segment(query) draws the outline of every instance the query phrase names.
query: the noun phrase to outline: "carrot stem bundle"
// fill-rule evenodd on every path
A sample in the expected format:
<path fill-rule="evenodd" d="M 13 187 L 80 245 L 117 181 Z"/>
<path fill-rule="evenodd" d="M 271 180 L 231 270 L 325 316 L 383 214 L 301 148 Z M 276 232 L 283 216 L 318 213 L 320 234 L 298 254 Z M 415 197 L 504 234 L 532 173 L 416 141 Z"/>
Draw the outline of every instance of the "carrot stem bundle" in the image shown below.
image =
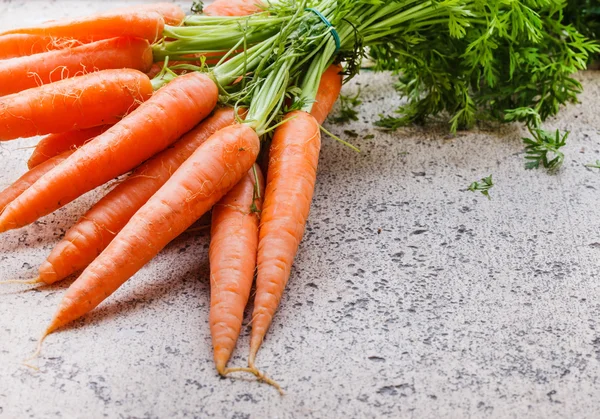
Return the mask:
<path fill-rule="evenodd" d="M 43 138 L 36 146 L 28 161 L 28 167 L 31 169 L 51 158 L 68 150 L 74 150 L 80 147 L 90 140 L 106 131 L 111 125 L 100 125 L 95 127 L 55 134 L 51 134 Z"/>
<path fill-rule="evenodd" d="M 194 153 L 173 175 L 163 186 L 133 217 L 109 245 L 68 289 L 55 316 L 46 330 L 45 335 L 82 316 L 97 306 L 164 248 L 171 241 L 184 231 L 205 213 L 231 189 L 236 185 L 252 166 L 258 154 L 259 148 L 259 138 L 251 128 L 242 124 L 236 124 L 224 128 L 218 131 L 199 147 Z"/>
<path fill-rule="evenodd" d="M 208 115 L 217 103 L 218 93 L 215 83 L 206 75 L 199 73 L 189 73 L 176 79 L 155 93 L 150 99 L 105 132 L 75 151 L 63 164 L 46 174 L 7 207 L 0 216 L 0 232 L 25 226 L 61 207 L 85 193 L 130 170 L 167 147 Z"/>
<path fill-rule="evenodd" d="M 234 110 L 222 107 L 179 140 L 172 146 L 137 168 L 127 179 L 122 182 L 97 203 L 68 230 L 64 237 L 54 248 L 44 263 L 40 266 L 38 280 L 50 285 L 86 267 L 103 251 L 137 211 L 156 193 L 189 156 L 216 131 L 234 123 Z"/>
<path fill-rule="evenodd" d="M 138 38 L 120 37 L 95 42 L 71 48 L 47 52 L 29 56 L 0 61 L 0 96 L 12 94 L 31 88 L 100 70 L 129 68 L 147 72 L 153 64 L 152 51 L 147 40 Z"/>
<path fill-rule="evenodd" d="M 121 70 L 106 70 L 60 81 L 0 98 L 0 141 L 87 128 L 105 124 L 114 124 L 121 120 L 125 115 L 151 96 L 153 91 L 149 78 L 144 74 L 136 70 L 123 69 Z"/>

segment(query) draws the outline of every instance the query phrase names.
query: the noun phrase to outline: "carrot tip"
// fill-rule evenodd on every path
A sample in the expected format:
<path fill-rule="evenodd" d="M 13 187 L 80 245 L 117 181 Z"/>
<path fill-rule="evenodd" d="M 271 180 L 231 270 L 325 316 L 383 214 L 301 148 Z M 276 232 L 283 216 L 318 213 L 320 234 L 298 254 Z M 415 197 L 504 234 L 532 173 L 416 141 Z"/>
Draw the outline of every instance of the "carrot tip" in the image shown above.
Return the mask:
<path fill-rule="evenodd" d="M 220 375 L 225 376 L 231 373 L 238 372 L 246 372 L 252 374 L 256 377 L 258 381 L 261 381 L 277 389 L 281 396 L 285 395 L 284 391 L 278 383 L 274 380 L 266 376 L 263 372 L 259 371 L 255 366 L 250 367 L 226 368 Z"/>
<path fill-rule="evenodd" d="M 0 281 L 0 285 L 7 284 L 24 284 L 22 285 L 31 284 L 36 284 L 44 282 L 39 278 L 41 277 L 36 277 L 36 278 L 29 280 L 10 280 Z"/>
<path fill-rule="evenodd" d="M 40 368 L 31 364 L 26 361 L 28 360 L 23 360 L 22 363 L 23 366 L 30 368 L 38 372 L 40 371 Z"/>
<path fill-rule="evenodd" d="M 31 361 L 38 358 L 41 352 L 42 346 L 43 343 L 45 339 L 49 334 L 52 331 L 48 328 L 39 339 L 37 343 L 37 346 L 35 351 L 32 355 L 32 356 L 22 361 L 22 364 L 39 372 L 39 368 L 29 363 L 29 361 Z"/>

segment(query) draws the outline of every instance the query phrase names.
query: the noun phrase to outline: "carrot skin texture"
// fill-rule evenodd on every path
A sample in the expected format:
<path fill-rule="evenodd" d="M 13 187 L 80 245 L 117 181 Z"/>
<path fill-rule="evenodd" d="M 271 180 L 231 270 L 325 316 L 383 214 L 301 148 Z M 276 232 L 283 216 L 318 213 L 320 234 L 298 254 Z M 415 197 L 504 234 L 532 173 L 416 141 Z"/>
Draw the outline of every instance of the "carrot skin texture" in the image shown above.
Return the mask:
<path fill-rule="evenodd" d="M 87 192 L 132 169 L 167 147 L 192 128 L 209 114 L 215 106 L 218 98 L 218 90 L 214 82 L 206 75 L 194 72 L 178 77 L 155 93 L 150 99 L 118 123 L 77 150 L 58 168 L 46 174 L 6 208 L 0 216 L 0 232 L 27 225 L 61 207 Z"/>
<path fill-rule="evenodd" d="M 276 129 L 271 145 L 268 174 L 260 226 L 257 268 L 256 294 L 252 319 L 251 346 L 249 364 L 253 368 L 255 357 L 276 311 L 289 277 L 294 258 L 303 235 L 314 191 L 321 140 L 319 124 L 310 114 L 296 110 L 285 117 L 292 118 Z"/>
<path fill-rule="evenodd" d="M 72 39 L 61 39 L 37 35 L 25 34 L 12 34 L 0 36 L 0 60 L 28 56 L 55 50 L 77 47 L 83 43 Z"/>
<path fill-rule="evenodd" d="M 123 69 L 119 70 L 106 70 L 64 80 L 0 98 L 0 142 L 18 138 L 77 130 L 105 124 L 114 124 L 121 120 L 125 115 L 151 96 L 153 91 L 150 79 L 144 74 L 136 70 Z"/>
<path fill-rule="evenodd" d="M 42 53 L 30 56 L 0 61 L 0 96 L 7 95 L 54 82 L 100 70 L 130 68 L 146 72 L 151 68 L 153 60 L 152 53 L 148 41 L 138 38 L 121 37 L 96 42 L 72 48 Z"/>
<path fill-rule="evenodd" d="M 4 208 L 20 195 L 34 183 L 45 174 L 64 161 L 69 156 L 73 153 L 74 150 L 69 150 L 50 159 L 49 159 L 27 172 L 7 188 L 0 193 L 0 214 L 4 209 Z"/>
<path fill-rule="evenodd" d="M 342 85 L 342 73 L 343 69 L 340 64 L 332 64 L 327 69 L 322 76 L 314 103 L 312 108 L 311 113 L 315 118 L 319 125 L 322 125 L 331 111 L 341 91 Z"/>
<path fill-rule="evenodd" d="M 51 284 L 63 279 L 89 265 L 108 245 L 133 216 L 164 184 L 186 159 L 190 157 L 199 146 L 218 130 L 234 123 L 234 111 L 229 108 L 222 108 L 185 135 L 173 145 L 140 166 L 125 180 L 117 186 L 96 204 L 68 230 L 64 237 L 54 248 L 46 260 L 39 268 L 39 280 L 47 284 Z"/>
<path fill-rule="evenodd" d="M 40 35 L 26 32 L 36 32 L 36 28 L 26 28 L 7 31 L 0 35 L 0 60 L 31 55 L 46 52 L 53 50 L 72 48 L 95 40 L 108 39 L 120 36 L 139 36 L 147 33 L 141 29 L 128 32 L 118 28 L 118 25 L 113 24 L 112 31 L 105 34 L 98 32 L 91 35 L 82 30 L 70 32 L 61 28 L 60 31 L 67 34 L 61 37 Z M 117 13 L 123 14 L 140 12 L 144 13 L 153 12 L 158 13 L 163 19 L 165 24 L 172 25 L 180 25 L 185 17 L 185 12 L 179 7 L 171 3 L 156 3 L 152 4 L 145 4 L 116 9 L 103 13 L 105 19 L 109 19 Z M 156 39 L 148 39 L 155 37 L 154 31 L 148 31 L 149 36 L 143 38 L 152 41 Z M 53 28 L 47 27 L 46 32 L 52 32 Z M 81 39 L 74 39 L 78 34 Z M 37 32 L 45 32 L 39 28 Z M 122 18 L 118 18 L 117 22 L 122 21 Z M 161 27 L 159 22 L 156 27 Z M 48 22 L 45 26 L 51 26 Z"/>
<path fill-rule="evenodd" d="M 152 3 L 135 5 L 116 10 L 129 11 L 136 11 L 157 12 L 162 16 L 165 24 L 170 25 L 180 25 L 185 18 L 185 12 L 177 5 L 170 3 L 163 2 L 161 3 Z"/>
<path fill-rule="evenodd" d="M 2 32 L 0 36 L 12 34 L 28 34 L 59 38 L 69 38 L 78 40 L 84 43 L 124 36 L 146 39 L 150 42 L 154 42 L 161 37 L 164 29 L 164 19 L 157 11 L 131 10 L 125 13 L 123 9 L 109 11 L 81 18 L 60 20 L 47 22 L 37 26 L 14 29 Z"/>
<path fill-rule="evenodd" d="M 254 170 L 250 170 L 235 187 L 216 204 L 212 211 L 211 238 L 209 253 L 210 264 L 211 304 L 209 320 L 213 344 L 215 365 L 218 372 L 223 375 L 241 330 L 245 308 L 249 298 L 255 271 L 258 240 L 259 217 L 257 211 L 261 211 L 262 199 L 255 196 L 255 185 L 258 184 L 262 195 L 264 188 L 264 180 L 260 169 L 255 164 L 255 169 L 258 176 L 254 178 Z"/>
<path fill-rule="evenodd" d="M 244 16 L 249 15 L 263 11 L 264 10 L 260 7 L 261 1 L 259 0 L 217 0 L 205 7 L 202 12 L 206 15 L 213 16 Z"/>
<path fill-rule="evenodd" d="M 102 126 L 93 127 L 81 130 L 71 131 L 55 134 L 51 134 L 45 137 L 38 143 L 28 161 L 28 168 L 31 169 L 51 158 L 64 152 L 70 150 L 74 150 L 80 147 L 88 141 L 105 132 L 111 125 L 100 125 Z"/>
<path fill-rule="evenodd" d="M 173 175 L 153 197 L 142 207 L 94 262 L 88 266 L 77 280 L 68 289 L 47 331 L 49 333 L 89 312 L 115 291 L 157 254 L 172 240 L 184 231 L 206 212 L 240 181 L 255 161 L 259 148 L 259 139 L 255 132 L 245 124 L 235 124 L 222 129 L 210 137 Z"/>

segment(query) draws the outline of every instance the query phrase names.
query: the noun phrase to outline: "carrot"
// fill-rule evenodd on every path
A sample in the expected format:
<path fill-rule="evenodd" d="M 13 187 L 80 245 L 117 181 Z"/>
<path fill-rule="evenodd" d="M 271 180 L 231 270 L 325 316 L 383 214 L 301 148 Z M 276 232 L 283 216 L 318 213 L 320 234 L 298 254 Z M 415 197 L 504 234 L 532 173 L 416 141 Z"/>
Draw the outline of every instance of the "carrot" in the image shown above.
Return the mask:
<path fill-rule="evenodd" d="M 0 96 L 16 93 L 31 88 L 68 78 L 100 70 L 111 69 L 131 68 L 145 72 L 149 70 L 153 61 L 152 51 L 147 40 L 137 38 L 119 37 L 67 49 L 47 52 L 29 56 L 0 61 Z"/>
<path fill-rule="evenodd" d="M 54 317 L 45 332 L 44 336 L 82 316 L 94 308 L 117 289 L 157 254 L 172 240 L 182 233 L 225 195 L 230 189 L 236 185 L 252 166 L 257 156 L 259 148 L 259 138 L 253 129 L 243 124 L 235 124 L 219 130 L 197 149 L 194 153 L 173 175 L 163 186 L 133 217 L 103 252 L 89 265 L 75 282 L 69 287 Z"/>
<path fill-rule="evenodd" d="M 84 43 L 124 36 L 141 38 L 153 42 L 157 40 L 162 36 L 165 22 L 163 16 L 156 11 L 128 9 L 113 10 L 75 19 L 65 19 L 43 23 L 38 26 L 14 29 L 1 32 L 0 36 L 12 34 L 27 34 L 47 37 L 75 39 Z"/>
<path fill-rule="evenodd" d="M 322 75 L 316 97 L 312 107 L 311 113 L 315 118 L 319 125 L 323 124 L 331 110 L 341 91 L 342 85 L 342 73 L 343 69 L 340 64 L 332 64 Z"/>
<path fill-rule="evenodd" d="M 42 139 L 37 145 L 28 161 L 28 168 L 31 169 L 47 160 L 68 150 L 74 150 L 107 130 L 111 125 L 100 125 L 95 127 L 55 134 L 51 134 Z"/>
<path fill-rule="evenodd" d="M 163 3 L 140 4 L 118 9 L 115 11 L 147 11 L 159 13 L 163 18 L 166 25 L 180 25 L 185 18 L 185 12 L 178 6 L 172 3 L 161 2 Z"/>
<path fill-rule="evenodd" d="M 0 36 L 0 60 L 31 55 L 50 51 L 54 50 L 70 48 L 82 45 L 80 41 L 69 39 L 61 39 L 37 35 L 23 34 L 11 34 L 9 35 Z"/>
<path fill-rule="evenodd" d="M 61 49 L 71 48 L 93 40 L 108 39 L 117 36 L 126 35 L 139 36 L 141 29 L 137 29 L 131 33 L 115 30 L 112 36 L 109 32 L 105 37 L 98 34 L 90 38 L 89 34 L 83 32 L 80 40 L 74 38 L 77 33 L 66 31 L 64 37 L 47 36 L 38 34 L 25 33 L 35 31 L 35 28 L 25 28 L 11 31 L 3 32 L 7 35 L 0 36 L 0 60 L 5 59 L 26 56 Z M 185 12 L 179 7 L 170 3 L 157 3 L 153 4 L 145 4 L 116 9 L 108 12 L 109 16 L 115 12 L 123 14 L 133 12 L 155 12 L 162 16 L 165 24 L 172 25 L 178 25 L 182 23 L 185 17 Z M 151 30 L 149 38 L 155 37 L 155 33 Z M 156 39 L 147 39 L 153 41 Z"/>
<path fill-rule="evenodd" d="M 74 150 L 68 150 L 61 154 L 49 159 L 27 172 L 11 185 L 0 193 L 0 214 L 4 209 L 4 208 L 20 195 L 28 188 L 46 173 L 48 172 L 61 163 L 69 156 L 73 153 Z"/>
<path fill-rule="evenodd" d="M 215 113 L 185 135 L 172 146 L 137 168 L 132 174 L 97 203 L 67 231 L 64 237 L 52 251 L 47 259 L 39 268 L 39 275 L 35 282 L 54 283 L 86 267 L 101 253 L 138 210 L 156 193 L 187 158 L 216 131 L 234 123 L 234 111 L 229 108 L 215 110 Z"/>
<path fill-rule="evenodd" d="M 152 84 L 146 75 L 136 70 L 123 69 L 121 70 L 106 70 L 64 80 L 0 98 L 0 141 L 87 128 L 104 124 L 113 124 L 152 95 Z"/>
<path fill-rule="evenodd" d="M 63 164 L 45 175 L 8 206 L 0 216 L 0 232 L 24 226 L 70 202 L 85 193 L 130 170 L 167 147 L 208 115 L 217 103 L 218 90 L 214 82 L 207 75 L 195 72 L 178 77 L 155 93 L 150 99 L 118 123 L 73 153 Z"/>
<path fill-rule="evenodd" d="M 241 330 L 244 310 L 248 301 L 256 267 L 256 255 L 258 243 L 259 212 L 262 205 L 262 193 L 264 182 L 260 169 L 255 165 L 229 193 L 223 197 L 213 209 L 212 214 L 211 240 L 209 249 L 211 294 L 211 305 L 209 321 L 211 330 L 216 368 L 219 374 L 225 375 L 229 372 L 226 368 Z"/>
<path fill-rule="evenodd" d="M 310 114 L 296 110 L 285 117 L 290 119 L 275 130 L 270 150 L 270 157 L 266 188 L 260 227 L 257 266 L 256 294 L 252 319 L 251 345 L 248 363 L 250 368 L 255 369 L 255 358 L 280 301 L 291 271 L 291 267 L 304 231 L 314 190 L 321 139 L 319 124 Z"/>
<path fill-rule="evenodd" d="M 212 16 L 244 16 L 249 15 L 263 11 L 260 0 L 217 0 L 203 9 L 204 14 Z"/>

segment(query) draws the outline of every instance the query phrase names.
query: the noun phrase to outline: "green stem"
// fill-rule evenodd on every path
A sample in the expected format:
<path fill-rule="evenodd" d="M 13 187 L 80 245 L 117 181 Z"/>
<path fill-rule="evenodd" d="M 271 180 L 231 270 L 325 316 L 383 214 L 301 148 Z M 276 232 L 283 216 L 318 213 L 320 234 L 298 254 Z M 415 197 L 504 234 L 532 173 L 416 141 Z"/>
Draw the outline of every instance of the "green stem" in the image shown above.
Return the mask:
<path fill-rule="evenodd" d="M 252 127 L 259 135 L 263 135 L 271 121 L 275 118 L 285 98 L 285 94 L 289 78 L 289 70 L 293 64 L 294 57 L 284 57 L 276 68 L 272 70 L 260 85 L 260 87 L 253 97 L 246 119 L 246 123 Z"/>

